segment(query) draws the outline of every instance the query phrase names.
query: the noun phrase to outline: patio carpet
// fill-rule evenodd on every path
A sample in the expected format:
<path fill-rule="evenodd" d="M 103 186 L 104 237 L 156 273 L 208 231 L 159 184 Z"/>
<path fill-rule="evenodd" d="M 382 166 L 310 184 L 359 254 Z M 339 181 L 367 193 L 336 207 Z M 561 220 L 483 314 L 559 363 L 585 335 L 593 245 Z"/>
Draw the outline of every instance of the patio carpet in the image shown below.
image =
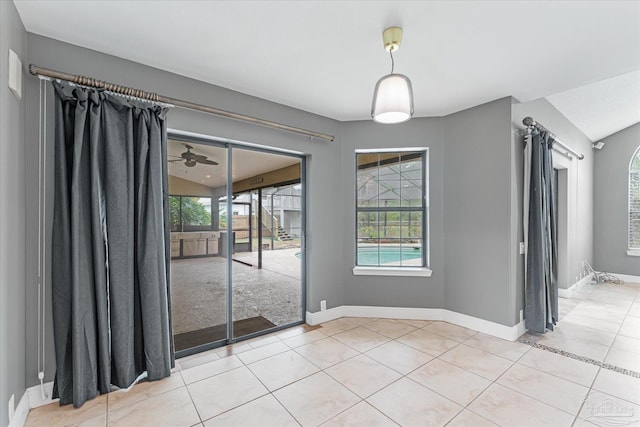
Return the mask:
<path fill-rule="evenodd" d="M 197 330 L 181 333 L 174 336 L 174 340 L 175 350 L 178 351 L 221 340 L 226 338 L 226 323 Z M 271 328 L 277 326 L 265 318 L 260 316 L 234 321 L 233 326 L 234 335 L 238 337 Z"/>

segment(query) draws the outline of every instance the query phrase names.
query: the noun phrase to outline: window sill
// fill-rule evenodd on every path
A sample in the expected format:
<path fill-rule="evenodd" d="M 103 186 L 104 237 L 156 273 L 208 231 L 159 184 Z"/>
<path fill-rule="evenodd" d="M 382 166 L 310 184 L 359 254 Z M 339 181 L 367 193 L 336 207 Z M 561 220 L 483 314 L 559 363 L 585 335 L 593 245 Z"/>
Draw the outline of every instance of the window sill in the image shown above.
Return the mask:
<path fill-rule="evenodd" d="M 412 277 L 430 277 L 433 271 L 424 267 L 366 267 L 358 266 L 353 268 L 353 275 L 378 276 Z"/>
<path fill-rule="evenodd" d="M 630 256 L 640 256 L 640 249 L 631 249 L 627 250 L 627 255 Z"/>

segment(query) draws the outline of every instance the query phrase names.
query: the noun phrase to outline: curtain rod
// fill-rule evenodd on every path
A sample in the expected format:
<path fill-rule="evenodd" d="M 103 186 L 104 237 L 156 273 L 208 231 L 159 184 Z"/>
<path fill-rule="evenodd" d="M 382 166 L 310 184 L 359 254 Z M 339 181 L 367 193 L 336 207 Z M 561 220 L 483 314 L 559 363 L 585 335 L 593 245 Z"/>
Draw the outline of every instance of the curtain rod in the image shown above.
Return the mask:
<path fill-rule="evenodd" d="M 130 96 L 154 102 L 168 104 L 187 109 L 204 112 L 218 116 L 237 120 L 284 131 L 295 133 L 318 139 L 329 141 L 334 141 L 334 136 L 291 126 L 267 120 L 241 114 L 219 109 L 212 107 L 164 96 L 159 94 L 98 80 L 94 78 L 71 74 L 39 67 L 32 64 L 29 67 L 30 73 L 35 76 L 43 76 L 68 81 L 80 85 L 102 89 L 119 94 Z"/>
<path fill-rule="evenodd" d="M 553 133 L 543 126 L 541 123 L 537 122 L 530 117 L 525 117 L 522 122 L 526 126 L 531 128 L 535 128 L 540 131 L 545 130 L 550 133 Z M 580 160 L 584 159 L 584 155 L 576 151 L 558 139 L 556 139 L 554 135 L 555 143 L 554 145 L 559 145 L 568 152 L 574 155 Z"/>

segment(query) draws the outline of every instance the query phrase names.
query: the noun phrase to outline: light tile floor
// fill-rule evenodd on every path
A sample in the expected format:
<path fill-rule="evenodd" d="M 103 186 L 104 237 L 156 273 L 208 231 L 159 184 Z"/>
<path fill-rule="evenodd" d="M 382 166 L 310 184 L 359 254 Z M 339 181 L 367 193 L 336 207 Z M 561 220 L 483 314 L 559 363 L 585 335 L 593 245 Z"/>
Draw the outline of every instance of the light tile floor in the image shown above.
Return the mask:
<path fill-rule="evenodd" d="M 96 398 L 77 410 L 52 404 L 31 410 L 26 426 L 260 426 L 449 426 L 605 426 L 614 422 L 637 426 L 640 413 L 640 379 L 519 343 L 506 341 L 443 322 L 342 318 L 324 324 L 320 327 L 301 326 L 179 360 L 172 376 L 161 381 L 140 383 L 127 392 L 116 392 Z M 640 360 L 637 333 L 631 309 L 638 301 L 632 301 L 618 320 L 621 330 L 611 337 L 611 347 L 636 355 L 630 361 Z M 591 311 L 599 309 L 579 307 L 586 299 L 581 299 L 564 318 L 580 320 L 582 308 Z M 612 297 L 607 304 L 616 309 L 624 305 Z M 589 294 L 599 299 L 598 288 Z"/>
<path fill-rule="evenodd" d="M 598 284 L 592 283 L 585 286 L 573 294 L 571 298 L 559 298 L 559 321 L 553 332 L 548 332 L 543 335 L 526 333 L 525 337 L 540 344 L 632 371 L 640 372 L 640 284 L 629 283 L 619 284 Z"/>

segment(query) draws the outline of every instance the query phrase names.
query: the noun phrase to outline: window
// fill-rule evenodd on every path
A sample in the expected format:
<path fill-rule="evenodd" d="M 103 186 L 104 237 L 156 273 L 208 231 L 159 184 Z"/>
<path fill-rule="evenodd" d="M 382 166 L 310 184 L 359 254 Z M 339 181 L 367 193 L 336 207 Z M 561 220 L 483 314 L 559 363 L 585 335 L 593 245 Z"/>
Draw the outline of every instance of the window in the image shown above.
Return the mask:
<path fill-rule="evenodd" d="M 421 269 L 425 271 L 428 263 L 427 226 L 427 149 L 415 149 L 397 150 L 356 151 L 357 184 L 356 199 L 357 234 L 355 274 L 361 274 L 373 267 L 379 271 L 386 269 L 396 271 Z M 364 269 L 358 267 L 370 267 Z"/>
<path fill-rule="evenodd" d="M 170 228 L 172 232 L 206 231 L 213 229 L 211 210 L 212 197 L 199 197 L 169 195 L 170 219 Z"/>
<path fill-rule="evenodd" d="M 628 255 L 640 255 L 640 147 L 639 147 L 632 158 L 629 168 L 629 250 Z"/>

